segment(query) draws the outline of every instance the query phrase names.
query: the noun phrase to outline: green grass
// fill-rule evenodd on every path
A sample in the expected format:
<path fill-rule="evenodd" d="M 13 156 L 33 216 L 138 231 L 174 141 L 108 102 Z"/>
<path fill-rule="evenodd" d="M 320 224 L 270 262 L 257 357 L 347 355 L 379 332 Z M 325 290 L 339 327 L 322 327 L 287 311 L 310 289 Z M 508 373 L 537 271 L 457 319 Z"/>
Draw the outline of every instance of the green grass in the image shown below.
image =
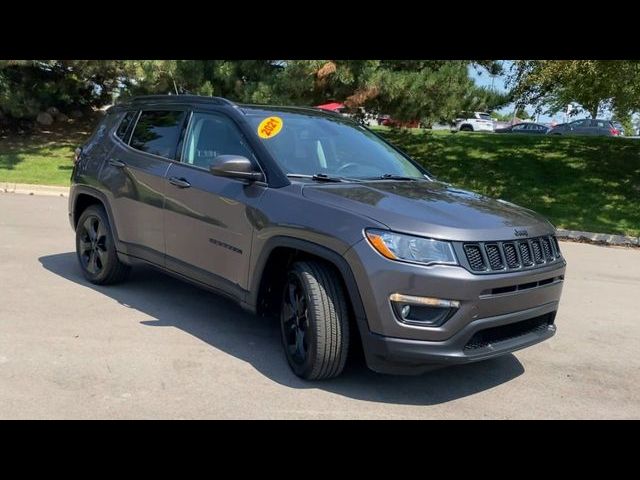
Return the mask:
<path fill-rule="evenodd" d="M 590 231 L 640 236 L 640 140 L 598 137 L 559 137 L 465 133 L 451 134 L 445 131 L 399 130 L 379 128 L 378 132 L 422 163 L 439 179 L 492 197 L 501 198 L 532 209 L 542 214 L 558 227 Z M 68 185 L 72 166 L 73 149 L 85 141 L 93 125 L 86 122 L 80 126 L 71 124 L 28 135 L 0 135 L 0 182 L 8 182 L 59 185 Z"/>
<path fill-rule="evenodd" d="M 76 147 L 82 144 L 90 133 L 90 128 L 79 127 L 71 124 L 49 130 L 43 130 L 30 134 L 18 135 L 6 133 L 0 136 L 0 182 L 9 182 L 68 186 L 73 165 L 73 153 Z"/>
<path fill-rule="evenodd" d="M 439 179 L 473 191 L 512 202 L 534 210 L 545 216 L 558 227 L 588 231 L 640 236 L 640 140 L 622 138 L 534 136 L 512 134 L 498 135 L 494 134 L 434 132 L 415 129 L 409 131 L 378 129 L 379 133 L 420 162 Z"/>

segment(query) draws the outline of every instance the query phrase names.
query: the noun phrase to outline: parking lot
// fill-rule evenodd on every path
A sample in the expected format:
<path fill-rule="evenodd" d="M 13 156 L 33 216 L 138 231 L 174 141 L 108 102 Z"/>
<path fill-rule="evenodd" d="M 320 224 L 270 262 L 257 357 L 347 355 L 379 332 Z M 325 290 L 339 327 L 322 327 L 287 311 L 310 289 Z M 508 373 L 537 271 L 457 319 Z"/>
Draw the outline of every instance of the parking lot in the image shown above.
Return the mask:
<path fill-rule="evenodd" d="M 640 251 L 563 242 L 561 246 L 568 263 L 564 292 L 557 320 L 558 334 L 548 342 L 491 361 L 439 370 L 415 377 L 384 376 L 368 371 L 361 360 L 350 363 L 341 378 L 317 383 L 307 383 L 291 374 L 281 350 L 277 323 L 248 314 L 226 300 L 149 269 L 136 269 L 127 284 L 97 288 L 84 280 L 76 263 L 73 232 L 67 221 L 67 198 L 0 193 L 0 418 L 395 418 L 640 418 L 640 314 L 637 302 L 640 291 Z"/>

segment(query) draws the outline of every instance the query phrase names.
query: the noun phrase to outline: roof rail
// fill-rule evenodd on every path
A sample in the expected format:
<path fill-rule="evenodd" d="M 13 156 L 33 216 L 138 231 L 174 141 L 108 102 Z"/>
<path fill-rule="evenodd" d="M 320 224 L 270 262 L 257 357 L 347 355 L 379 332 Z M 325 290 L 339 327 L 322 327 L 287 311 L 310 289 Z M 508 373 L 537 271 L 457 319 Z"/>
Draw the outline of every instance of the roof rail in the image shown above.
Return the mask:
<path fill-rule="evenodd" d="M 330 115 L 342 117 L 342 114 L 336 111 L 324 109 L 314 106 L 312 107 L 307 107 L 314 110 L 322 112 Z"/>
<path fill-rule="evenodd" d="M 152 101 L 158 103 L 166 102 L 171 103 L 183 101 L 210 103 L 214 103 L 222 105 L 237 106 L 234 102 L 222 97 L 205 96 L 188 94 L 179 94 L 177 95 L 173 94 L 171 95 L 145 95 L 132 97 L 126 101 L 130 103 L 147 102 Z"/>

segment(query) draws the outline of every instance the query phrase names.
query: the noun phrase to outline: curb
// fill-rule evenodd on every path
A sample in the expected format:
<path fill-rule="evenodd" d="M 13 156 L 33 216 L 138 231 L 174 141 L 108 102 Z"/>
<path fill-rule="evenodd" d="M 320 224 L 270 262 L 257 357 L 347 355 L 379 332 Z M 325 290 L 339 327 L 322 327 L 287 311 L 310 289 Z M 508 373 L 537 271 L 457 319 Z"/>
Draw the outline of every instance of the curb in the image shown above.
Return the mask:
<path fill-rule="evenodd" d="M 560 229 L 557 229 L 557 238 L 564 240 L 617 246 L 640 247 L 640 237 L 635 237 L 629 236 L 598 233 Z"/>
<path fill-rule="evenodd" d="M 0 185 L 0 192 L 7 193 L 14 193 L 32 195 L 39 195 L 56 196 L 69 197 L 69 187 L 53 186 L 44 185 L 24 184 L 17 183 L 1 182 Z"/>

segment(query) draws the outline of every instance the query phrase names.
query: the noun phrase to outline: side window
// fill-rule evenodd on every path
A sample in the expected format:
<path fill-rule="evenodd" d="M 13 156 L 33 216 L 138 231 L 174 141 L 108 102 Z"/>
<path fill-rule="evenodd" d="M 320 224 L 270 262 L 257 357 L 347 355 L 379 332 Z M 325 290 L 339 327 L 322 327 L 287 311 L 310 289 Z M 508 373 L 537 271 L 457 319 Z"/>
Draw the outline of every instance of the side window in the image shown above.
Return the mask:
<path fill-rule="evenodd" d="M 231 154 L 244 156 L 252 161 L 257 162 L 242 134 L 232 120 L 223 115 L 208 113 L 200 113 L 194 112 L 191 119 L 189 130 L 186 137 L 184 155 L 182 161 L 187 164 L 207 169 L 212 165 L 214 159 L 218 156 Z"/>
<path fill-rule="evenodd" d="M 512 130 L 518 132 L 516 131 L 521 131 L 525 130 L 526 126 L 525 124 L 516 124 L 512 129 Z"/>
<path fill-rule="evenodd" d="M 570 123 L 570 126 L 573 128 L 584 128 L 589 126 L 589 121 L 588 119 L 584 119 L 582 120 L 578 120 Z"/>
<path fill-rule="evenodd" d="M 134 129 L 130 142 L 130 146 L 141 151 L 149 153 L 170 159 L 175 159 L 177 147 L 185 115 L 185 111 L 143 111 L 140 115 L 139 119 Z"/>
<path fill-rule="evenodd" d="M 116 132 L 116 136 L 122 140 L 127 144 L 128 137 L 128 133 L 138 111 L 130 111 L 125 114 Z"/>

